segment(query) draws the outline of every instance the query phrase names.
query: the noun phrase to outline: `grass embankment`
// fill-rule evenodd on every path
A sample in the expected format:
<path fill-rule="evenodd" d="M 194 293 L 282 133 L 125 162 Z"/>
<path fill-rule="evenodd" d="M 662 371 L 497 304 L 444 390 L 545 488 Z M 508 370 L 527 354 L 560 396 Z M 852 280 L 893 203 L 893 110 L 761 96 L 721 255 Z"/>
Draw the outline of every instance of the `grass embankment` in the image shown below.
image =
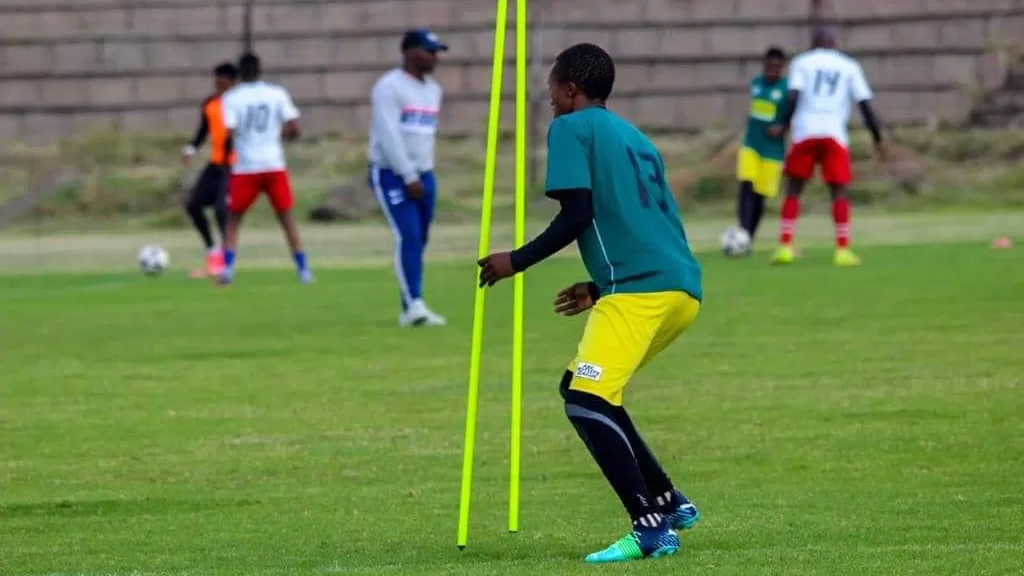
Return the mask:
<path fill-rule="evenodd" d="M 203 163 L 199 159 L 186 170 L 179 159 L 182 135 L 170 133 L 120 134 L 103 132 L 46 149 L 10 149 L 0 167 L 0 203 L 19 197 L 29 189 L 47 188 L 59 174 L 70 175 L 72 180 L 14 223 L 15 228 L 33 226 L 46 230 L 130 229 L 186 226 L 179 206 L 188 183 Z M 893 132 L 894 159 L 884 166 L 874 161 L 865 134 L 856 134 L 851 147 L 858 179 L 850 193 L 859 206 L 883 211 L 911 211 L 945 209 L 998 209 L 1024 206 L 1024 132 L 903 129 Z M 674 192 L 681 197 L 688 213 L 728 214 L 735 193 L 733 144 L 726 133 L 708 133 L 697 136 L 659 135 L 655 137 L 666 159 Z M 326 138 L 298 142 L 288 148 L 299 210 L 305 215 L 341 182 L 353 181 L 352 194 L 370 193 L 362 184 L 366 168 L 364 141 Z M 442 188 L 439 218 L 449 221 L 469 221 L 477 216 L 485 148 L 476 139 L 441 140 L 438 163 Z M 512 160 L 510 141 L 499 158 L 495 208 L 500 218 L 512 204 Z M 826 202 L 823 195 L 810 193 L 807 206 L 812 211 Z M 533 204 L 531 215 L 546 216 L 545 202 Z M 270 213 L 264 206 L 256 212 L 254 220 L 265 220 Z M 543 149 L 539 149 L 536 165 L 543 167 Z"/>

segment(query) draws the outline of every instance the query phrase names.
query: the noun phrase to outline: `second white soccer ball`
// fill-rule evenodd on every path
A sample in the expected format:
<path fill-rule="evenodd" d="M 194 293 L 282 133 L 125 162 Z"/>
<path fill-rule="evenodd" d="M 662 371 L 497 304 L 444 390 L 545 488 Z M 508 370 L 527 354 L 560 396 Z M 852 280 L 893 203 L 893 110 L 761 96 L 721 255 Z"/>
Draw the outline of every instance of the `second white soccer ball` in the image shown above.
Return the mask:
<path fill-rule="evenodd" d="M 160 246 L 156 244 L 147 244 L 141 248 L 138 254 L 138 266 L 143 273 L 150 276 L 156 276 L 161 274 L 168 268 L 170 263 L 169 254 Z"/>
<path fill-rule="evenodd" d="M 731 226 L 724 231 L 720 239 L 720 246 L 723 253 L 727 256 L 734 257 L 748 255 L 751 249 L 751 238 L 749 234 L 746 230 L 735 226 Z"/>

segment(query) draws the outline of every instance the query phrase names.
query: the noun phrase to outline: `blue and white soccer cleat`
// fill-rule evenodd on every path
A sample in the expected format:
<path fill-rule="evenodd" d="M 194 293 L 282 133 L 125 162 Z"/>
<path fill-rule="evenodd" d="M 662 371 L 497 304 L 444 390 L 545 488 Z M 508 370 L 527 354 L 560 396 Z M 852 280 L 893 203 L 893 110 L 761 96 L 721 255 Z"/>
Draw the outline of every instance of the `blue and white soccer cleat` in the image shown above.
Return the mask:
<path fill-rule="evenodd" d="M 650 529 L 636 529 L 605 549 L 586 555 L 585 562 L 593 564 L 626 562 L 646 559 L 651 559 L 674 555 L 680 548 L 681 544 L 677 533 L 668 527 L 668 523 L 663 523 L 660 528 Z"/>
<path fill-rule="evenodd" d="M 679 491 L 673 491 L 672 503 L 677 504 L 674 510 L 664 512 L 666 519 L 672 528 L 676 530 L 687 530 L 693 528 L 695 524 L 699 521 L 701 516 L 699 511 L 695 505 L 691 502 Z"/>
<path fill-rule="evenodd" d="M 231 267 L 224 267 L 221 271 L 215 278 L 216 283 L 220 285 L 229 285 L 233 282 L 234 276 L 234 269 Z"/>

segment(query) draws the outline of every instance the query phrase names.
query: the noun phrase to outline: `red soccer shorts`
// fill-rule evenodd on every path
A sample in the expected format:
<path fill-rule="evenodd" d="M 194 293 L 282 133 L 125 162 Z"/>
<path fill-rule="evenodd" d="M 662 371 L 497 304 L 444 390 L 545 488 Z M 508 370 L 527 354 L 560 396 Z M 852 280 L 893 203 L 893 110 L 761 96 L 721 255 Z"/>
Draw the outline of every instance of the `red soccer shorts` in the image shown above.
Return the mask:
<path fill-rule="evenodd" d="M 230 178 L 227 201 L 227 209 L 234 214 L 242 214 L 246 213 L 262 192 L 269 197 L 273 209 L 278 213 L 286 212 L 293 207 L 294 200 L 287 171 L 278 171 L 247 174 L 232 174 Z"/>
<path fill-rule="evenodd" d="M 846 147 L 832 138 L 813 138 L 798 142 L 792 145 L 785 159 L 784 166 L 785 175 L 792 178 L 803 180 L 808 180 L 813 176 L 816 165 L 821 165 L 823 180 L 829 185 L 844 186 L 850 183 L 852 179 L 852 170 L 849 153 Z"/>

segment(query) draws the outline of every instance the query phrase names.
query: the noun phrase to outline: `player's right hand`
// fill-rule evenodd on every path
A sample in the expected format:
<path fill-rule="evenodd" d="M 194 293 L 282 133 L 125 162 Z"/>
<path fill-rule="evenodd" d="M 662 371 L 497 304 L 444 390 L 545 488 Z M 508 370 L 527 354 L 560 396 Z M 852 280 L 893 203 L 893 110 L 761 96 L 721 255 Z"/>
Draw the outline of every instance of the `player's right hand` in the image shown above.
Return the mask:
<path fill-rule="evenodd" d="M 554 301 L 554 309 L 555 313 L 566 316 L 574 316 L 583 312 L 593 307 L 595 303 L 591 296 L 589 286 L 589 282 L 580 282 L 566 288 L 558 292 Z"/>
<path fill-rule="evenodd" d="M 423 182 L 418 180 L 414 182 L 407 185 L 406 188 L 408 196 L 412 199 L 418 199 L 422 197 L 425 191 L 425 188 Z"/>

